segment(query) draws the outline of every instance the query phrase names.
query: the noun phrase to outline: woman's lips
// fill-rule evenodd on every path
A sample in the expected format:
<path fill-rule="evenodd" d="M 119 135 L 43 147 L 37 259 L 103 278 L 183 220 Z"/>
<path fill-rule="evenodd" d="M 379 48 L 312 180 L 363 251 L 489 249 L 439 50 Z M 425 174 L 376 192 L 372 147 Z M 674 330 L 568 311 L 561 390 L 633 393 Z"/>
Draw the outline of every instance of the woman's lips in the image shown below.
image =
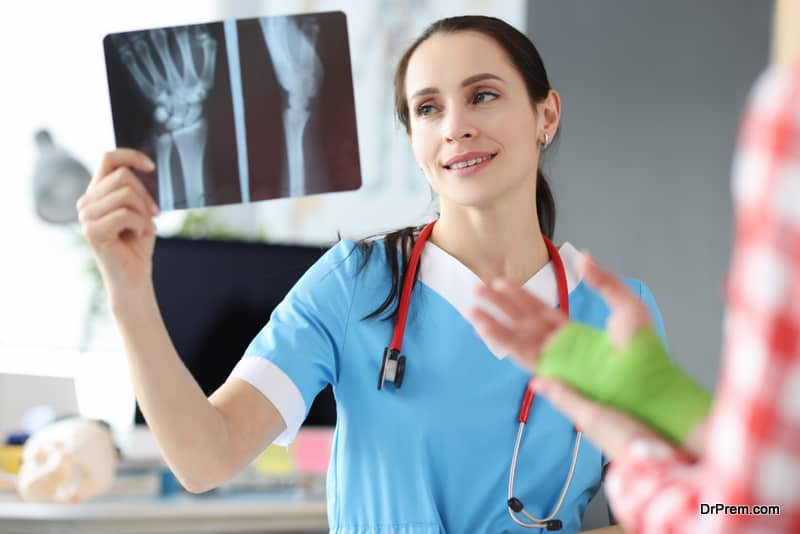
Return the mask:
<path fill-rule="evenodd" d="M 493 160 L 497 154 L 488 154 L 488 157 L 484 156 L 484 160 L 469 166 L 459 168 L 445 167 L 448 172 L 460 177 L 470 176 L 479 172 L 489 165 Z M 480 158 L 472 158 L 476 160 Z"/>

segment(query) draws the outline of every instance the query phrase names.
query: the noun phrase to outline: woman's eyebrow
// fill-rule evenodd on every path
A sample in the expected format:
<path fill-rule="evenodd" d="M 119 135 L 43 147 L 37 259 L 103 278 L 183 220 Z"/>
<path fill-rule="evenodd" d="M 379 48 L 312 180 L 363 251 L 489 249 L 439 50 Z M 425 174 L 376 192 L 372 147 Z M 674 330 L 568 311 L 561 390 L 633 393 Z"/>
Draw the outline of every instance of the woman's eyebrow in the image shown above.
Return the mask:
<path fill-rule="evenodd" d="M 496 75 L 489 73 L 481 73 L 468 77 L 461 82 L 461 86 L 464 87 L 489 79 L 493 79 L 505 83 L 505 80 Z M 436 94 L 440 91 L 434 87 L 426 87 L 415 92 L 411 95 L 410 100 L 421 96 Z"/>
<path fill-rule="evenodd" d="M 465 79 L 461 82 L 461 86 L 464 87 L 489 79 L 493 79 L 505 83 L 505 80 L 496 75 L 489 73 L 481 73 L 469 77 Z"/>

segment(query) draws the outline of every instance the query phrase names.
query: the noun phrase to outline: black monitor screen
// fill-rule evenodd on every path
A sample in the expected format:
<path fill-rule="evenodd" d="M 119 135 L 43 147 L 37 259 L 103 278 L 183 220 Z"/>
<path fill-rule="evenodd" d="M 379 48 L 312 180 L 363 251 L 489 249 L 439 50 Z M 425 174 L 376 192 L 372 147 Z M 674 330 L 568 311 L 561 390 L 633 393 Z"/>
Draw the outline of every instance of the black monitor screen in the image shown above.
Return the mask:
<path fill-rule="evenodd" d="M 153 281 L 160 309 L 168 332 L 179 355 L 204 392 L 209 395 L 225 381 L 251 341 L 267 322 L 272 311 L 300 277 L 324 252 L 324 248 L 287 245 L 174 238 L 157 238 L 153 261 Z M 336 419 L 335 403 L 329 385 L 317 397 L 304 424 L 315 426 L 334 426 Z M 137 404 L 135 419 L 137 424 L 145 423 Z"/>

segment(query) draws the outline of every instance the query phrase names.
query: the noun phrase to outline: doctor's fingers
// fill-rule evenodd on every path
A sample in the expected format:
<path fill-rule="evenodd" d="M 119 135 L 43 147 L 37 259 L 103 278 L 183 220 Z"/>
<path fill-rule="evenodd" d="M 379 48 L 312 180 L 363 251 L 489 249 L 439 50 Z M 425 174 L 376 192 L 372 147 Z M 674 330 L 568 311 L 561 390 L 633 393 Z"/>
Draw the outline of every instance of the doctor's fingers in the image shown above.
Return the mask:
<path fill-rule="evenodd" d="M 152 172 L 155 168 L 155 164 L 147 155 L 140 151 L 128 148 L 117 148 L 104 154 L 98 169 L 92 179 L 92 183 L 100 181 L 119 167 L 129 167 L 134 168 L 143 172 Z"/>
<path fill-rule="evenodd" d="M 531 382 L 535 392 L 544 395 L 563 415 L 569 419 L 595 444 L 603 450 L 612 459 L 631 439 L 644 438 L 665 441 L 660 436 L 643 423 L 621 411 L 588 399 L 566 384 L 557 380 L 537 377 Z"/>
<path fill-rule="evenodd" d="M 114 190 L 125 186 L 129 186 L 134 189 L 137 194 L 139 194 L 155 208 L 155 202 L 140 178 L 136 176 L 129 167 L 119 167 L 99 181 L 90 183 L 85 194 L 86 200 L 105 195 Z M 82 200 L 79 198 L 79 207 Z"/>
<path fill-rule="evenodd" d="M 153 235 L 155 231 L 155 225 L 152 220 L 127 207 L 121 207 L 97 219 L 89 221 L 83 224 L 83 232 L 87 239 L 94 248 L 100 248 L 125 237 L 126 233 L 138 237 Z"/>
<path fill-rule="evenodd" d="M 158 215 L 158 208 L 142 182 L 127 168 L 122 167 L 117 169 L 101 181 L 91 183 L 85 194 L 79 199 L 76 205 L 80 213 L 84 212 L 83 217 L 96 218 L 101 216 L 119 205 L 124 204 L 139 211 L 144 215 Z"/>
<path fill-rule="evenodd" d="M 138 213 L 144 217 L 152 217 L 153 214 L 146 201 L 129 186 L 124 186 L 99 198 L 92 202 L 87 202 L 79 209 L 78 216 L 80 222 L 83 223 L 101 218 L 107 214 L 116 210 L 122 207 L 128 208 Z"/>

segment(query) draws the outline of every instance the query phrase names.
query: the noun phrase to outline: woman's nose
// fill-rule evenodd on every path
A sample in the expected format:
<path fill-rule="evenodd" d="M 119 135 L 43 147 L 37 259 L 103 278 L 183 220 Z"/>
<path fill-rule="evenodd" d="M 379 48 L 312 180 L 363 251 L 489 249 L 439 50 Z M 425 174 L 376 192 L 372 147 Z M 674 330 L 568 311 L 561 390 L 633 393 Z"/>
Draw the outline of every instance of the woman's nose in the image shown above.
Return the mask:
<path fill-rule="evenodd" d="M 448 120 L 444 121 L 444 137 L 446 142 L 451 143 L 459 142 L 465 139 L 470 139 L 478 136 L 478 131 L 472 121 L 462 112 L 451 112 Z"/>

